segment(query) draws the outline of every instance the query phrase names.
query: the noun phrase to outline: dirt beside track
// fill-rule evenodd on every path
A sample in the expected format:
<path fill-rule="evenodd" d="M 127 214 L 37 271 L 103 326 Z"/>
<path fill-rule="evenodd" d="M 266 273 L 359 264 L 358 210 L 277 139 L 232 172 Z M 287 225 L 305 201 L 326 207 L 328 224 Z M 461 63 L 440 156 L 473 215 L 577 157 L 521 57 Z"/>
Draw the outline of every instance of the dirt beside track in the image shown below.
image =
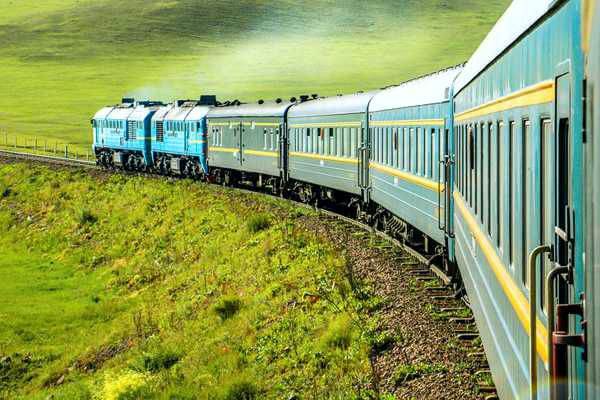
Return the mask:
<path fill-rule="evenodd" d="M 471 314 L 460 300 L 433 300 L 435 295 L 449 295 L 449 291 L 438 292 L 427 288 L 441 285 L 437 279 L 431 280 L 431 275 L 414 274 L 415 269 L 425 270 L 425 266 L 417 265 L 399 250 L 392 247 L 380 238 L 365 232 L 358 227 L 324 216 L 327 222 L 313 218 L 305 218 L 303 223 L 307 230 L 314 232 L 345 252 L 357 277 L 371 282 L 376 294 L 384 299 L 384 307 L 376 311 L 380 318 L 379 331 L 392 332 L 400 339 L 388 347 L 372 353 L 373 387 L 379 393 L 394 393 L 397 399 L 482 399 L 491 394 L 480 392 L 475 374 L 478 370 L 487 369 L 485 361 L 473 358 L 472 353 L 479 353 L 483 351 L 479 342 L 466 342 L 458 340 L 456 331 L 466 329 L 449 320 L 453 317 L 465 317 L 464 312 Z M 447 309 L 463 308 L 456 316 Z"/>

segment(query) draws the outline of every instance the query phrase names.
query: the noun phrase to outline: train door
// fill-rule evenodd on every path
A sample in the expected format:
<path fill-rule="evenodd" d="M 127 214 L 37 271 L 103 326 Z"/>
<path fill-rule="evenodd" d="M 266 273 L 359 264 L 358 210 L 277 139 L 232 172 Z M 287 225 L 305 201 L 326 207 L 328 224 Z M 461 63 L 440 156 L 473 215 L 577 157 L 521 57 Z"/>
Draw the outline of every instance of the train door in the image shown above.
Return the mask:
<path fill-rule="evenodd" d="M 289 133 L 287 129 L 287 124 L 283 123 L 278 126 L 277 130 L 278 144 L 278 149 L 277 166 L 279 170 L 281 178 L 283 182 L 287 182 L 288 160 L 287 156 L 289 143 L 288 139 Z"/>
<path fill-rule="evenodd" d="M 371 145 L 370 130 L 365 122 L 362 122 L 358 132 L 360 141 L 358 149 L 358 185 L 362 192 L 363 196 L 363 201 L 368 202 L 369 200 L 369 185 L 370 187 L 369 177 L 370 149 Z"/>
<path fill-rule="evenodd" d="M 233 131 L 233 141 L 234 147 L 238 153 L 233 155 L 237 156 L 237 162 L 241 165 L 243 164 L 244 148 L 243 137 L 244 133 L 243 122 L 239 121 L 241 122 L 233 123 L 232 129 Z"/>
<path fill-rule="evenodd" d="M 574 289 L 575 251 L 575 211 L 573 205 L 573 124 L 571 112 L 572 96 L 572 75 L 568 72 L 557 76 L 555 83 L 555 167 L 554 228 L 553 255 L 554 267 L 548 274 L 546 288 L 550 353 L 549 359 L 551 399 L 564 399 L 577 398 L 577 383 L 572 378 L 582 366 L 581 351 L 575 351 L 573 347 L 583 347 L 583 335 L 579 335 L 580 327 L 580 318 L 583 314 L 583 306 Z"/>

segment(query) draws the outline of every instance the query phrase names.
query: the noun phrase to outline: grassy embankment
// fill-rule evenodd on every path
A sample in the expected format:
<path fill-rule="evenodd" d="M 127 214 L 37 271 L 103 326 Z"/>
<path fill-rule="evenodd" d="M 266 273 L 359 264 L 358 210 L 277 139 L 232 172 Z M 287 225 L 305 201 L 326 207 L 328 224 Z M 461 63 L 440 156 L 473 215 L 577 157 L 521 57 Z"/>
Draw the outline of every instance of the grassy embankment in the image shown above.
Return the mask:
<path fill-rule="evenodd" d="M 215 93 L 222 99 L 233 98 L 254 101 L 258 98 L 288 97 L 304 93 L 327 95 L 386 86 L 466 60 L 510 2 L 506 0 L 485 1 L 481 0 L 451 1 L 429 0 L 394 2 L 379 0 L 367 2 L 356 0 L 342 2 L 322 1 L 304 2 L 289 0 L 274 2 L 251 0 L 228 0 L 205 2 L 190 0 L 167 1 L 121 0 L 11 0 L 0 14 L 0 94 L 0 130 L 29 137 L 46 138 L 75 144 L 81 152 L 87 150 L 91 141 L 89 121 L 94 112 L 106 104 L 113 104 L 125 95 L 166 100 L 178 97 L 196 98 L 200 93 Z"/>
<path fill-rule="evenodd" d="M 116 175 L 106 176 L 38 166 L 28 170 L 23 164 L 0 164 L 0 293 L 0 397 L 36 399 L 121 399 L 150 398 L 189 399 L 316 398 L 370 398 L 368 387 L 370 379 L 369 349 L 374 343 L 376 320 L 367 315 L 382 303 L 365 283 L 352 287 L 348 284 L 345 256 L 302 228 L 296 218 L 313 213 L 281 201 L 182 181 L 172 182 Z"/>

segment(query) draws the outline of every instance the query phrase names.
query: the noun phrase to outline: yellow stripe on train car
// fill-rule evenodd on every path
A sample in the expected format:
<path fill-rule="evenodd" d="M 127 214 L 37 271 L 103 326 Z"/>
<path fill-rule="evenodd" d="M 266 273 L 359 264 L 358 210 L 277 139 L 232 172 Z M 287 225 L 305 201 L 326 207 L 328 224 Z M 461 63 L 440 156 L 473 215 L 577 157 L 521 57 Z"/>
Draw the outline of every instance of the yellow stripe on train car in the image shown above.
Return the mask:
<path fill-rule="evenodd" d="M 370 162 L 370 167 L 374 169 L 383 173 L 397 177 L 405 181 L 418 185 L 435 192 L 443 192 L 445 189 L 445 185 L 423 177 L 420 177 L 408 172 L 398 170 L 394 168 L 382 165 L 374 162 Z"/>
<path fill-rule="evenodd" d="M 326 123 L 328 122 L 314 123 L 289 124 L 289 128 L 318 128 L 341 127 L 361 127 L 362 123 L 359 121 L 352 121 L 348 122 L 334 122 Z"/>
<path fill-rule="evenodd" d="M 379 121 L 372 121 L 368 124 L 373 127 L 401 126 L 443 126 L 445 123 L 444 119 L 423 119 L 419 120 L 401 120 Z"/>
<path fill-rule="evenodd" d="M 324 155 L 307 153 L 299 152 L 290 152 L 290 156 L 300 157 L 321 160 L 334 161 L 334 162 L 354 164 L 358 164 L 358 160 L 356 159 L 339 157 L 335 156 L 328 156 Z"/>
<path fill-rule="evenodd" d="M 266 157 L 278 157 L 278 153 L 273 151 L 268 151 L 248 150 L 244 150 L 243 153 L 249 155 L 261 156 Z"/>
<path fill-rule="evenodd" d="M 458 113 L 454 116 L 456 121 L 462 121 L 499 112 L 505 111 L 516 108 L 524 107 L 552 102 L 555 98 L 554 81 L 548 80 L 515 92 L 511 94 L 473 108 L 463 112 Z"/>
<path fill-rule="evenodd" d="M 484 255 L 497 281 L 508 299 L 527 335 L 531 335 L 530 326 L 529 302 L 525 296 L 509 274 L 506 267 L 496 252 L 493 245 L 479 227 L 478 223 L 473 215 L 470 213 L 458 192 L 454 191 L 454 196 L 456 209 L 458 209 L 466 222 L 470 231 Z M 538 319 L 536 322 L 537 329 L 536 346 L 537 353 L 544 363 L 548 364 L 548 354 L 547 331 L 546 326 Z"/>

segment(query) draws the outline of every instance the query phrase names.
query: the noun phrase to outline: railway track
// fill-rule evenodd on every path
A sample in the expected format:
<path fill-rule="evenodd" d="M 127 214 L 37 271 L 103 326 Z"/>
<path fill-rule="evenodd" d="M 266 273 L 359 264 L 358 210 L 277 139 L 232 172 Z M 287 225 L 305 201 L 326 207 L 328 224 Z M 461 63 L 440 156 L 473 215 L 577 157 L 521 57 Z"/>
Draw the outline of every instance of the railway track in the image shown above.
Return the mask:
<path fill-rule="evenodd" d="M 439 311 L 447 315 L 447 319 L 453 324 L 455 337 L 462 343 L 470 358 L 477 362 L 479 369 L 475 376 L 482 376 L 490 373 L 484 351 L 479 340 L 479 335 L 473 318 L 462 318 L 454 314 L 460 309 L 459 305 L 470 308 L 467 296 L 457 296 L 450 287 L 451 279 L 433 262 L 433 258 L 428 258 L 412 247 L 380 231 L 365 223 L 341 214 L 333 210 L 322 208 L 315 209 L 313 206 L 287 199 L 302 207 L 314 209 L 322 215 L 332 220 L 336 220 L 356 227 L 371 234 L 375 235 L 390 246 L 402 250 L 406 256 L 402 258 L 401 266 L 407 269 L 419 282 L 426 283 L 425 289 L 429 294 L 432 302 Z M 104 169 L 92 161 L 4 150 L 0 150 L 0 158 L 38 162 L 47 164 L 94 169 Z M 480 392 L 485 400 L 497 400 L 495 388 L 482 381 L 479 385 Z M 149 172 L 133 172 L 118 170 L 114 170 L 114 172 L 130 175 L 164 178 L 164 176 Z M 267 195 L 269 193 L 238 187 L 231 187 L 236 191 L 254 194 L 258 193 Z M 440 284 L 434 286 L 436 279 Z"/>

